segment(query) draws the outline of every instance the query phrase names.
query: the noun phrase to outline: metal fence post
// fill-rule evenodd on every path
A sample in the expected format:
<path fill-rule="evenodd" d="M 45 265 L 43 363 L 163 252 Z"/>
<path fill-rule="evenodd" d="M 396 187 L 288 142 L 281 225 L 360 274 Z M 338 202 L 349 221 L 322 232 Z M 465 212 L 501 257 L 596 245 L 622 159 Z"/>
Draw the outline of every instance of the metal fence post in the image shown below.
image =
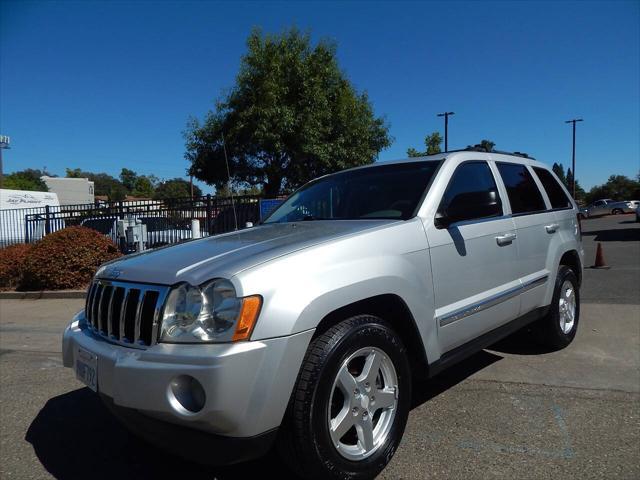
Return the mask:
<path fill-rule="evenodd" d="M 46 204 L 45 209 L 45 234 L 47 235 L 51 233 L 50 216 L 50 206 Z"/>
<path fill-rule="evenodd" d="M 211 214 L 212 216 L 211 201 L 211 195 L 207 193 L 206 200 L 206 226 L 208 234 L 211 235 L 212 229 Z"/>

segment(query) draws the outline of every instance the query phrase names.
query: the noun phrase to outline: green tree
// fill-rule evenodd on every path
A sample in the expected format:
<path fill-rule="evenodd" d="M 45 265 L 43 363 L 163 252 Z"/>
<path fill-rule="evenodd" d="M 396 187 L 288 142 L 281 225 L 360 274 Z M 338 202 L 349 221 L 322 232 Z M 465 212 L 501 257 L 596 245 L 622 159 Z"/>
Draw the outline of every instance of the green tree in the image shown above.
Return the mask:
<path fill-rule="evenodd" d="M 160 182 L 156 188 L 153 198 L 158 200 L 162 200 L 180 198 L 191 198 L 191 191 L 190 182 L 180 178 L 175 178 L 164 182 Z M 198 197 L 202 196 L 202 191 L 195 184 L 193 187 L 194 193 L 194 197 Z"/>
<path fill-rule="evenodd" d="M 136 185 L 136 181 L 138 180 L 138 176 L 136 172 L 132 170 L 123 167 L 119 176 L 121 182 L 128 191 L 133 191 Z"/>
<path fill-rule="evenodd" d="M 569 188 L 566 177 L 564 167 L 562 164 L 558 163 L 554 163 L 552 166 L 552 170 L 561 181 Z"/>
<path fill-rule="evenodd" d="M 494 152 L 495 142 L 489 140 L 483 139 L 480 143 L 473 145 L 468 145 L 467 148 L 469 150 L 473 149 L 482 151 L 487 152 Z"/>
<path fill-rule="evenodd" d="M 439 132 L 436 131 L 431 134 L 426 136 L 424 142 L 426 149 L 424 152 L 420 152 L 413 148 L 409 148 L 407 151 L 407 155 L 410 157 L 414 157 L 437 154 L 441 152 L 441 146 L 443 139 Z"/>
<path fill-rule="evenodd" d="M 611 175 L 605 184 L 595 186 L 590 190 L 586 196 L 586 201 L 589 203 L 599 199 L 610 198 L 616 200 L 634 200 L 640 198 L 640 179 L 632 179 L 622 175 Z"/>
<path fill-rule="evenodd" d="M 479 146 L 487 152 L 491 152 L 494 151 L 495 143 L 495 142 L 488 140 L 484 139 L 480 142 Z"/>
<path fill-rule="evenodd" d="M 154 187 L 150 179 L 145 176 L 138 176 L 132 189 L 131 194 L 136 197 L 151 198 L 154 194 Z"/>
<path fill-rule="evenodd" d="M 585 202 L 586 193 L 576 178 L 575 193 L 575 200 L 579 202 Z M 573 194 L 572 190 L 573 174 L 570 168 L 569 168 L 566 175 L 565 184 L 570 193 Z"/>
<path fill-rule="evenodd" d="M 47 192 L 48 188 L 45 182 L 40 177 L 45 176 L 49 175 L 46 171 L 42 171 L 37 169 L 27 169 L 15 172 L 3 177 L 2 188 L 18 190 L 39 191 Z"/>
<path fill-rule="evenodd" d="M 224 133 L 232 181 L 262 187 L 267 196 L 272 196 L 321 175 L 349 167 L 372 163 L 382 149 L 390 145 L 391 141 L 384 119 L 375 116 L 367 95 L 356 91 L 338 65 L 335 45 L 323 40 L 313 47 L 309 35 L 292 29 L 276 35 L 264 35 L 258 30 L 252 31 L 247 42 L 247 52 L 242 58 L 235 85 L 226 96 L 217 103 L 215 111 L 208 113 L 203 122 L 192 118 L 185 132 L 187 158 L 190 163 L 189 173 L 210 184 L 221 187 L 228 181 L 223 140 Z"/>

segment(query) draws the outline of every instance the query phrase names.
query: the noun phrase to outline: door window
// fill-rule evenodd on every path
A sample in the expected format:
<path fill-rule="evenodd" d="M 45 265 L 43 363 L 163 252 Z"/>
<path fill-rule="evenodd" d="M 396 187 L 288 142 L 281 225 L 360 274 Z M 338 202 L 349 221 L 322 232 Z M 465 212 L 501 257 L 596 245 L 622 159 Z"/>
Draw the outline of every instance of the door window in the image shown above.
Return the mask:
<path fill-rule="evenodd" d="M 461 221 L 502 216 L 502 205 L 493 175 L 487 163 L 483 161 L 472 161 L 461 164 L 455 171 L 442 199 L 439 210 L 440 216 L 447 215 L 454 216 L 453 221 Z"/>
<path fill-rule="evenodd" d="M 547 209 L 541 193 L 538 188 L 532 176 L 529 172 L 525 165 L 498 162 L 497 166 L 506 188 L 513 214 L 523 214 L 544 211 Z"/>
<path fill-rule="evenodd" d="M 557 209 L 572 208 L 572 204 L 565 192 L 558 182 L 548 170 L 538 167 L 533 167 L 534 172 L 538 177 L 544 188 L 550 200 L 552 208 Z"/>

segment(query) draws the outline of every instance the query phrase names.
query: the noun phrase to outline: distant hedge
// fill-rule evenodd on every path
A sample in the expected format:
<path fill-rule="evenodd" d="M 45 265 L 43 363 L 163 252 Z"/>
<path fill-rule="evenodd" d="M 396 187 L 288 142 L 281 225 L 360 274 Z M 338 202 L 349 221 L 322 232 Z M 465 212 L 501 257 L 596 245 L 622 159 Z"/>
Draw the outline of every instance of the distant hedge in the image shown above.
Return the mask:
<path fill-rule="evenodd" d="M 4 270 L 0 270 L 0 285 L 8 285 L 4 288 L 16 287 L 20 290 L 52 290 L 85 288 L 100 265 L 121 255 L 117 248 L 108 238 L 94 230 L 84 227 L 69 227 L 48 235 L 38 242 L 30 246 L 13 246 L 0 250 L 0 262 L 6 257 L 18 258 L 17 251 L 23 256 L 13 262 L 18 265 L 7 269 L 7 272 L 19 272 L 18 278 L 8 276 L 5 281 Z M 8 259 L 6 265 L 13 265 Z"/>
<path fill-rule="evenodd" d="M 23 276 L 24 264 L 28 254 L 32 248 L 32 245 L 26 244 L 16 244 L 0 249 L 0 290 L 7 290 L 16 288 L 21 282 Z"/>

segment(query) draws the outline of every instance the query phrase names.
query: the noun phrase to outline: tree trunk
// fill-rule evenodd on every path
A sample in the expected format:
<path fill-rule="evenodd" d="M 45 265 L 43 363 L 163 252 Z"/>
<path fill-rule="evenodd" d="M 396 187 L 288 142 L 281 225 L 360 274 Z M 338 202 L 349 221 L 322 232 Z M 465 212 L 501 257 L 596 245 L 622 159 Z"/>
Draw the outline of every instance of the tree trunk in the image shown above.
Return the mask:
<path fill-rule="evenodd" d="M 268 183 L 264 184 L 264 191 L 265 197 L 269 198 L 273 198 L 277 196 L 280 192 L 280 188 L 282 181 L 282 177 L 273 177 L 269 176 L 268 179 Z"/>

